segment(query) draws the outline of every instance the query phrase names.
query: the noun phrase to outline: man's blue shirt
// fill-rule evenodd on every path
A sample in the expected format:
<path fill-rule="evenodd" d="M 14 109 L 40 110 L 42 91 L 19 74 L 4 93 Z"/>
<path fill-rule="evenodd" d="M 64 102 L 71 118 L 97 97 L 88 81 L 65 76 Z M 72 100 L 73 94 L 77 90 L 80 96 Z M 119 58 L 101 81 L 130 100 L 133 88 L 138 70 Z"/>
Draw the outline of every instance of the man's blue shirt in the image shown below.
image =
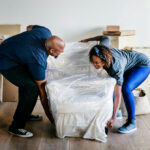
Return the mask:
<path fill-rule="evenodd" d="M 9 38 L 3 42 L 0 46 L 0 70 L 6 70 L 15 66 L 20 65 L 24 65 L 27 67 L 33 78 L 33 79 L 38 80 L 44 80 L 45 78 L 45 72 L 47 65 L 47 59 L 48 55 L 45 48 L 45 40 L 52 36 L 50 30 L 44 27 L 35 25 L 32 30 L 24 32 Z"/>

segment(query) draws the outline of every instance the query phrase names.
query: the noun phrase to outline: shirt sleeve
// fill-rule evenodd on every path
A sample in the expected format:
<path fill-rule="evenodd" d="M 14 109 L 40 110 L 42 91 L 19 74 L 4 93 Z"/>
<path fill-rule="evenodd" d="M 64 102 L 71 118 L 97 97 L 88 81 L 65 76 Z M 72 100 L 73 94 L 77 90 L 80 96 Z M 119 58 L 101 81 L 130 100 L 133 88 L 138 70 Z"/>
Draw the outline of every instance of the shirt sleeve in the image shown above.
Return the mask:
<path fill-rule="evenodd" d="M 47 28 L 43 26 L 35 25 L 34 25 L 31 31 L 32 32 L 36 33 L 40 36 L 46 39 L 52 36 L 52 35 L 51 31 Z"/>
<path fill-rule="evenodd" d="M 116 80 L 118 85 L 121 86 L 123 85 L 124 77 L 123 79 L 124 71 L 122 70 L 118 70 L 120 71 L 116 72 L 116 75 L 115 73 L 114 77 Z"/>
<path fill-rule="evenodd" d="M 45 80 L 45 75 L 46 69 L 40 65 L 35 63 L 30 63 L 32 64 L 28 64 L 27 66 L 30 73 L 34 80 L 41 81 L 41 80 Z"/>
<path fill-rule="evenodd" d="M 49 30 L 49 29 L 43 26 L 35 25 L 34 25 L 32 29 L 44 29 Z"/>
<path fill-rule="evenodd" d="M 110 48 L 111 48 L 110 41 L 109 37 L 105 36 L 100 36 L 100 44 L 104 45 Z"/>
<path fill-rule="evenodd" d="M 124 77 L 125 67 L 125 63 L 122 61 L 117 62 L 117 65 L 113 66 L 116 68 L 114 68 L 114 72 L 115 72 L 113 76 L 116 80 L 118 85 L 121 86 L 123 85 Z"/>

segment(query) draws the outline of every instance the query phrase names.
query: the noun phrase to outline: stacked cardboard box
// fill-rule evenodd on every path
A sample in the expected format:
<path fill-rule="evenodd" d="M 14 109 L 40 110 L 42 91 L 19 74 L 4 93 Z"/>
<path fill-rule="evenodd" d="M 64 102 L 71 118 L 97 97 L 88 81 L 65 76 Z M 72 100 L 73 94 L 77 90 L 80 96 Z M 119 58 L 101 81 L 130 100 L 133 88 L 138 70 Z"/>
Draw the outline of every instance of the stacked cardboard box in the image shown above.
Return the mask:
<path fill-rule="evenodd" d="M 103 32 L 103 35 L 112 36 L 127 36 L 136 35 L 136 31 L 134 30 L 120 30 L 120 26 L 107 26 L 106 31 Z"/>

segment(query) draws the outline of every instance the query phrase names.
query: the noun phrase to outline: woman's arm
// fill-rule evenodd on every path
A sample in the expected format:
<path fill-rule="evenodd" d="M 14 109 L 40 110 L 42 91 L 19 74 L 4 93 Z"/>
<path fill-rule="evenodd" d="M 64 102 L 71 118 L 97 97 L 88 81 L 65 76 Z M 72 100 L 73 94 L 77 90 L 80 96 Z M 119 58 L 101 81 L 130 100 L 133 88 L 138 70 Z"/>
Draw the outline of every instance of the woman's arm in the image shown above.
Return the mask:
<path fill-rule="evenodd" d="M 115 86 L 114 93 L 115 91 L 115 98 L 113 106 L 113 113 L 112 118 L 108 121 L 107 126 L 107 128 L 112 128 L 113 125 L 116 118 L 117 113 L 120 106 L 121 100 L 121 85 L 120 87 L 117 83 Z"/>
<path fill-rule="evenodd" d="M 114 103 L 114 107 L 113 111 L 114 109 L 112 118 L 116 119 L 116 117 L 118 110 L 120 106 L 121 100 L 121 85 L 120 87 L 117 83 L 115 86 L 115 98 Z"/>
<path fill-rule="evenodd" d="M 53 123 L 54 123 L 54 120 L 51 112 L 49 108 L 47 97 L 45 89 L 46 80 L 41 80 L 43 81 L 36 81 L 37 84 L 40 92 L 40 99 L 45 112 L 49 120 Z"/>
<path fill-rule="evenodd" d="M 80 41 L 80 42 L 84 42 L 95 41 L 100 41 L 100 44 L 104 45 L 110 48 L 112 48 L 110 44 L 110 40 L 108 36 L 106 36 L 100 35 L 102 36 L 98 36 L 86 39 Z"/>
<path fill-rule="evenodd" d="M 96 41 L 100 41 L 100 36 L 95 36 L 97 37 L 94 37 L 82 40 L 79 42 L 83 42 Z"/>

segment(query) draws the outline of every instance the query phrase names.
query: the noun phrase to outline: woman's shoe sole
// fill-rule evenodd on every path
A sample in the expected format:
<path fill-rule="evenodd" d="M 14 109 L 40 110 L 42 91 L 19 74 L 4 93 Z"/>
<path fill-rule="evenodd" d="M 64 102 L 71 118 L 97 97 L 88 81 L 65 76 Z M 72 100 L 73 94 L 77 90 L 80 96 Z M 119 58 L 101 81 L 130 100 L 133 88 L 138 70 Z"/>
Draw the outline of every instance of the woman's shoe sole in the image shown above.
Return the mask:
<path fill-rule="evenodd" d="M 118 130 L 119 133 L 126 134 L 131 133 L 137 130 L 137 128 L 135 128 L 129 131 L 122 131 Z"/>

